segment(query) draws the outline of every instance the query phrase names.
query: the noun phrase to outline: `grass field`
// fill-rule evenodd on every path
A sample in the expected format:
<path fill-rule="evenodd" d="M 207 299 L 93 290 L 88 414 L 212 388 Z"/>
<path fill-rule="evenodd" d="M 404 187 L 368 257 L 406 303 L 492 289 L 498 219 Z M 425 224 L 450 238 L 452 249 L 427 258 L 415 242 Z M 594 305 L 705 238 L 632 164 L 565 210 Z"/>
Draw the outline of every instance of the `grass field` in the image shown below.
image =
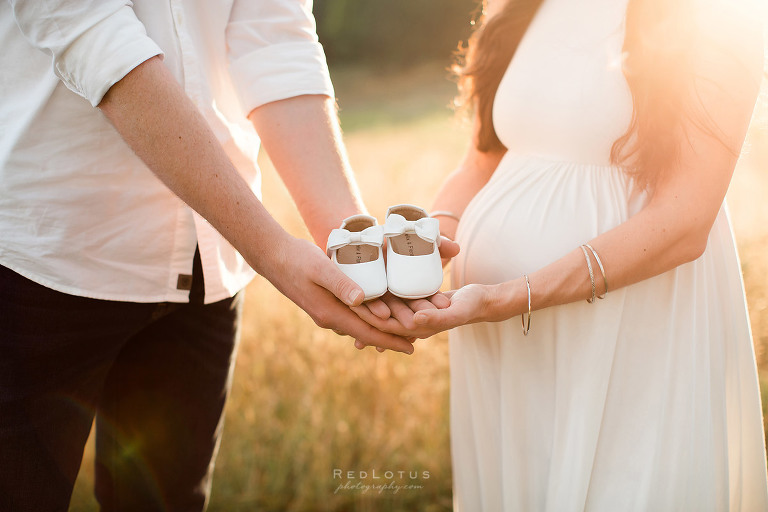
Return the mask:
<path fill-rule="evenodd" d="M 448 423 L 448 354 L 445 334 L 419 343 L 415 357 L 354 350 L 351 340 L 322 331 L 261 278 L 248 288 L 244 329 L 209 511 L 438 511 L 451 509 L 451 476 Z M 468 130 L 447 107 L 455 90 L 441 65 L 428 65 L 396 75 L 361 70 L 340 70 L 334 73 L 349 153 L 368 207 L 381 221 L 387 205 L 406 202 L 429 206 L 439 181 L 458 163 L 466 145 Z M 728 197 L 741 253 L 757 353 L 764 382 L 768 382 L 765 350 L 768 345 L 768 150 L 768 117 L 762 116 L 751 133 L 751 148 L 740 164 Z M 305 232 L 270 164 L 264 159 L 265 204 L 293 233 Z M 73 498 L 72 511 L 96 510 L 90 487 L 92 478 L 91 442 Z"/>

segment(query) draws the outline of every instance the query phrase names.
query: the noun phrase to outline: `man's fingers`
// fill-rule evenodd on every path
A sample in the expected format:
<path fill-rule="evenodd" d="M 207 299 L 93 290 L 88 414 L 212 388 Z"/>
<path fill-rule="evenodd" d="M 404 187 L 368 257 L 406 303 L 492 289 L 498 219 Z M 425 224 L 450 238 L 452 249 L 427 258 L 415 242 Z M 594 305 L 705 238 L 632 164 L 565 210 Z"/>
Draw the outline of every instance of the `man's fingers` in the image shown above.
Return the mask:
<path fill-rule="evenodd" d="M 401 326 L 407 330 L 412 330 L 415 326 L 413 319 L 413 310 L 401 299 L 392 295 L 385 295 L 383 300 L 389 308 L 392 316 Z"/>
<path fill-rule="evenodd" d="M 414 348 L 412 344 L 403 337 L 383 331 L 364 320 L 368 318 L 373 322 L 384 323 L 388 322 L 375 317 L 365 306 L 354 307 L 355 312 L 345 307 L 346 313 L 340 321 L 336 328 L 348 333 L 355 339 L 355 347 L 360 348 L 369 345 L 392 350 L 409 354 L 413 353 Z M 342 320 L 344 325 L 341 325 Z"/>
<path fill-rule="evenodd" d="M 376 315 L 374 315 L 366 305 L 362 305 L 351 308 L 364 322 L 383 332 L 392 333 L 397 332 L 401 327 L 399 322 L 394 317 L 388 316 L 387 318 L 383 319 Z"/>
<path fill-rule="evenodd" d="M 365 304 L 371 312 L 379 318 L 386 320 L 391 316 L 391 312 L 387 305 L 380 299 L 376 299 Z"/>
<path fill-rule="evenodd" d="M 312 244 L 312 252 L 308 250 L 306 263 L 295 269 L 296 275 L 286 276 L 289 285 L 282 284 L 294 293 L 286 294 L 308 313 L 318 326 L 348 335 L 356 340 L 355 346 L 359 348 L 370 345 L 410 354 L 414 351 L 413 344 L 402 337 L 378 330 L 362 319 L 349 308 L 361 306 L 365 294 L 360 286 L 348 277 L 322 253 L 320 249 Z M 372 315 L 367 307 L 362 307 Z"/>
<path fill-rule="evenodd" d="M 367 333 L 361 334 L 358 338 L 363 345 L 373 345 L 380 348 L 392 350 L 408 354 L 412 354 L 414 350 L 413 344 L 409 342 L 405 339 L 399 336 L 379 331 L 372 327 L 366 324 L 367 328 Z"/>
<path fill-rule="evenodd" d="M 355 340 L 354 346 L 359 350 L 361 350 L 367 347 L 367 345 L 361 341 L 359 340 Z M 382 353 L 386 351 L 386 349 L 379 347 L 375 347 L 376 350 L 380 353 Z"/>

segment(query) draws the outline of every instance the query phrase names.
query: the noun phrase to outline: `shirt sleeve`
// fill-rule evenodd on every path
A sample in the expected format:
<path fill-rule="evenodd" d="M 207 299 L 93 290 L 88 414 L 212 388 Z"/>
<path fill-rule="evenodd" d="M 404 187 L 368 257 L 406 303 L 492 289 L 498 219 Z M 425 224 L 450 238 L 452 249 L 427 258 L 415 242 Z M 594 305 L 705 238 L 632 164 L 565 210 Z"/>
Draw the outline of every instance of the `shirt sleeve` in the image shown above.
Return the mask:
<path fill-rule="evenodd" d="M 156 43 L 149 38 L 143 25 L 137 18 L 129 0 L 10 0 L 16 22 L 26 39 L 35 47 L 52 55 L 54 72 L 69 89 L 88 100 L 93 106 L 97 106 L 109 88 L 140 64 L 153 56 L 162 55 L 162 51 Z"/>
<path fill-rule="evenodd" d="M 328 71 L 325 55 L 317 36 L 311 0 L 234 0 L 227 31 L 230 75 L 245 115 L 249 114 L 254 108 L 270 102 L 306 94 L 320 94 L 333 97 L 334 93 Z"/>

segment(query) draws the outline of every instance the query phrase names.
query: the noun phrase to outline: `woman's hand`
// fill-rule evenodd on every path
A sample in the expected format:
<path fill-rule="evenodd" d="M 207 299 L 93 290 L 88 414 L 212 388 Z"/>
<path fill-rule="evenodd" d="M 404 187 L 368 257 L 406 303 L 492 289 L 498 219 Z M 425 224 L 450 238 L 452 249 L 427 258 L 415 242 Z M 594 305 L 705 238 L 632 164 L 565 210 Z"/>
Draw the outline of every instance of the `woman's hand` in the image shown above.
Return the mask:
<path fill-rule="evenodd" d="M 437 294 L 427 299 L 404 302 L 387 294 L 382 300 L 392 313 L 389 317 L 383 318 L 374 314 L 369 306 L 363 305 L 352 308 L 360 317 L 378 330 L 405 337 L 426 338 L 443 331 L 462 325 L 483 321 L 498 321 L 509 317 L 507 310 L 513 296 L 509 291 L 515 282 L 502 285 L 488 285 L 470 284 L 460 289 Z M 362 348 L 359 343 L 355 343 L 358 348 Z"/>
<path fill-rule="evenodd" d="M 446 297 L 451 301 L 447 308 L 424 310 L 416 311 L 413 316 L 413 322 L 418 332 L 428 332 L 435 334 L 459 326 L 471 323 L 495 320 L 497 315 L 493 312 L 493 304 L 498 301 L 493 299 L 496 287 L 487 285 L 470 284 L 458 289 L 444 293 Z"/>
<path fill-rule="evenodd" d="M 399 336 L 412 341 L 419 337 L 429 337 L 427 336 L 418 336 L 417 327 L 414 321 L 414 314 L 419 311 L 447 308 L 450 304 L 450 300 L 443 293 L 439 292 L 428 298 L 411 300 L 400 299 L 389 292 L 379 299 L 351 308 L 363 321 L 380 331 L 393 334 L 397 332 L 407 333 Z M 368 345 L 362 340 L 356 339 L 355 345 L 359 350 L 364 348 Z M 378 352 L 383 352 L 384 348 L 378 347 Z"/>
<path fill-rule="evenodd" d="M 389 319 L 400 324 L 400 331 L 412 331 L 415 327 L 413 320 L 414 312 L 427 309 L 435 309 L 448 307 L 451 303 L 446 296 L 440 293 L 424 299 L 410 300 L 401 299 L 388 293 L 380 298 L 360 306 L 363 319 L 369 318 L 373 321 L 388 321 Z M 443 268 L 460 252 L 459 244 L 442 235 L 439 249 Z M 366 344 L 358 339 L 354 345 L 359 349 L 365 348 Z M 408 335 L 409 340 L 416 337 Z M 385 350 L 381 348 L 377 349 L 381 352 Z"/>

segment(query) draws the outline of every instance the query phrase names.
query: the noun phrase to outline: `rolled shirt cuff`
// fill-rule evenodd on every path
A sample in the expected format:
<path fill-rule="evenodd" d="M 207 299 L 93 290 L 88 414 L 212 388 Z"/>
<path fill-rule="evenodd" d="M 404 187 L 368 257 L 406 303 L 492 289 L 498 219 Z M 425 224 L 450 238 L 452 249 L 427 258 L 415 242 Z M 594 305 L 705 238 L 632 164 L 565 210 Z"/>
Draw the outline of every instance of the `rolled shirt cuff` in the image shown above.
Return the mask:
<path fill-rule="evenodd" d="M 303 42 L 279 43 L 267 46 L 243 56 L 230 62 L 230 72 L 235 89 L 246 116 L 254 109 L 267 103 L 307 94 L 319 94 L 334 97 L 334 92 L 328 71 L 325 55 L 321 43 L 301 41 Z"/>
<path fill-rule="evenodd" d="M 85 31 L 58 55 L 54 54 L 54 70 L 56 74 L 69 89 L 88 100 L 94 107 L 98 105 L 110 87 L 120 80 L 138 65 L 152 57 L 164 54 L 159 46 L 147 35 L 144 27 L 130 7 L 124 6 L 109 15 Z"/>

